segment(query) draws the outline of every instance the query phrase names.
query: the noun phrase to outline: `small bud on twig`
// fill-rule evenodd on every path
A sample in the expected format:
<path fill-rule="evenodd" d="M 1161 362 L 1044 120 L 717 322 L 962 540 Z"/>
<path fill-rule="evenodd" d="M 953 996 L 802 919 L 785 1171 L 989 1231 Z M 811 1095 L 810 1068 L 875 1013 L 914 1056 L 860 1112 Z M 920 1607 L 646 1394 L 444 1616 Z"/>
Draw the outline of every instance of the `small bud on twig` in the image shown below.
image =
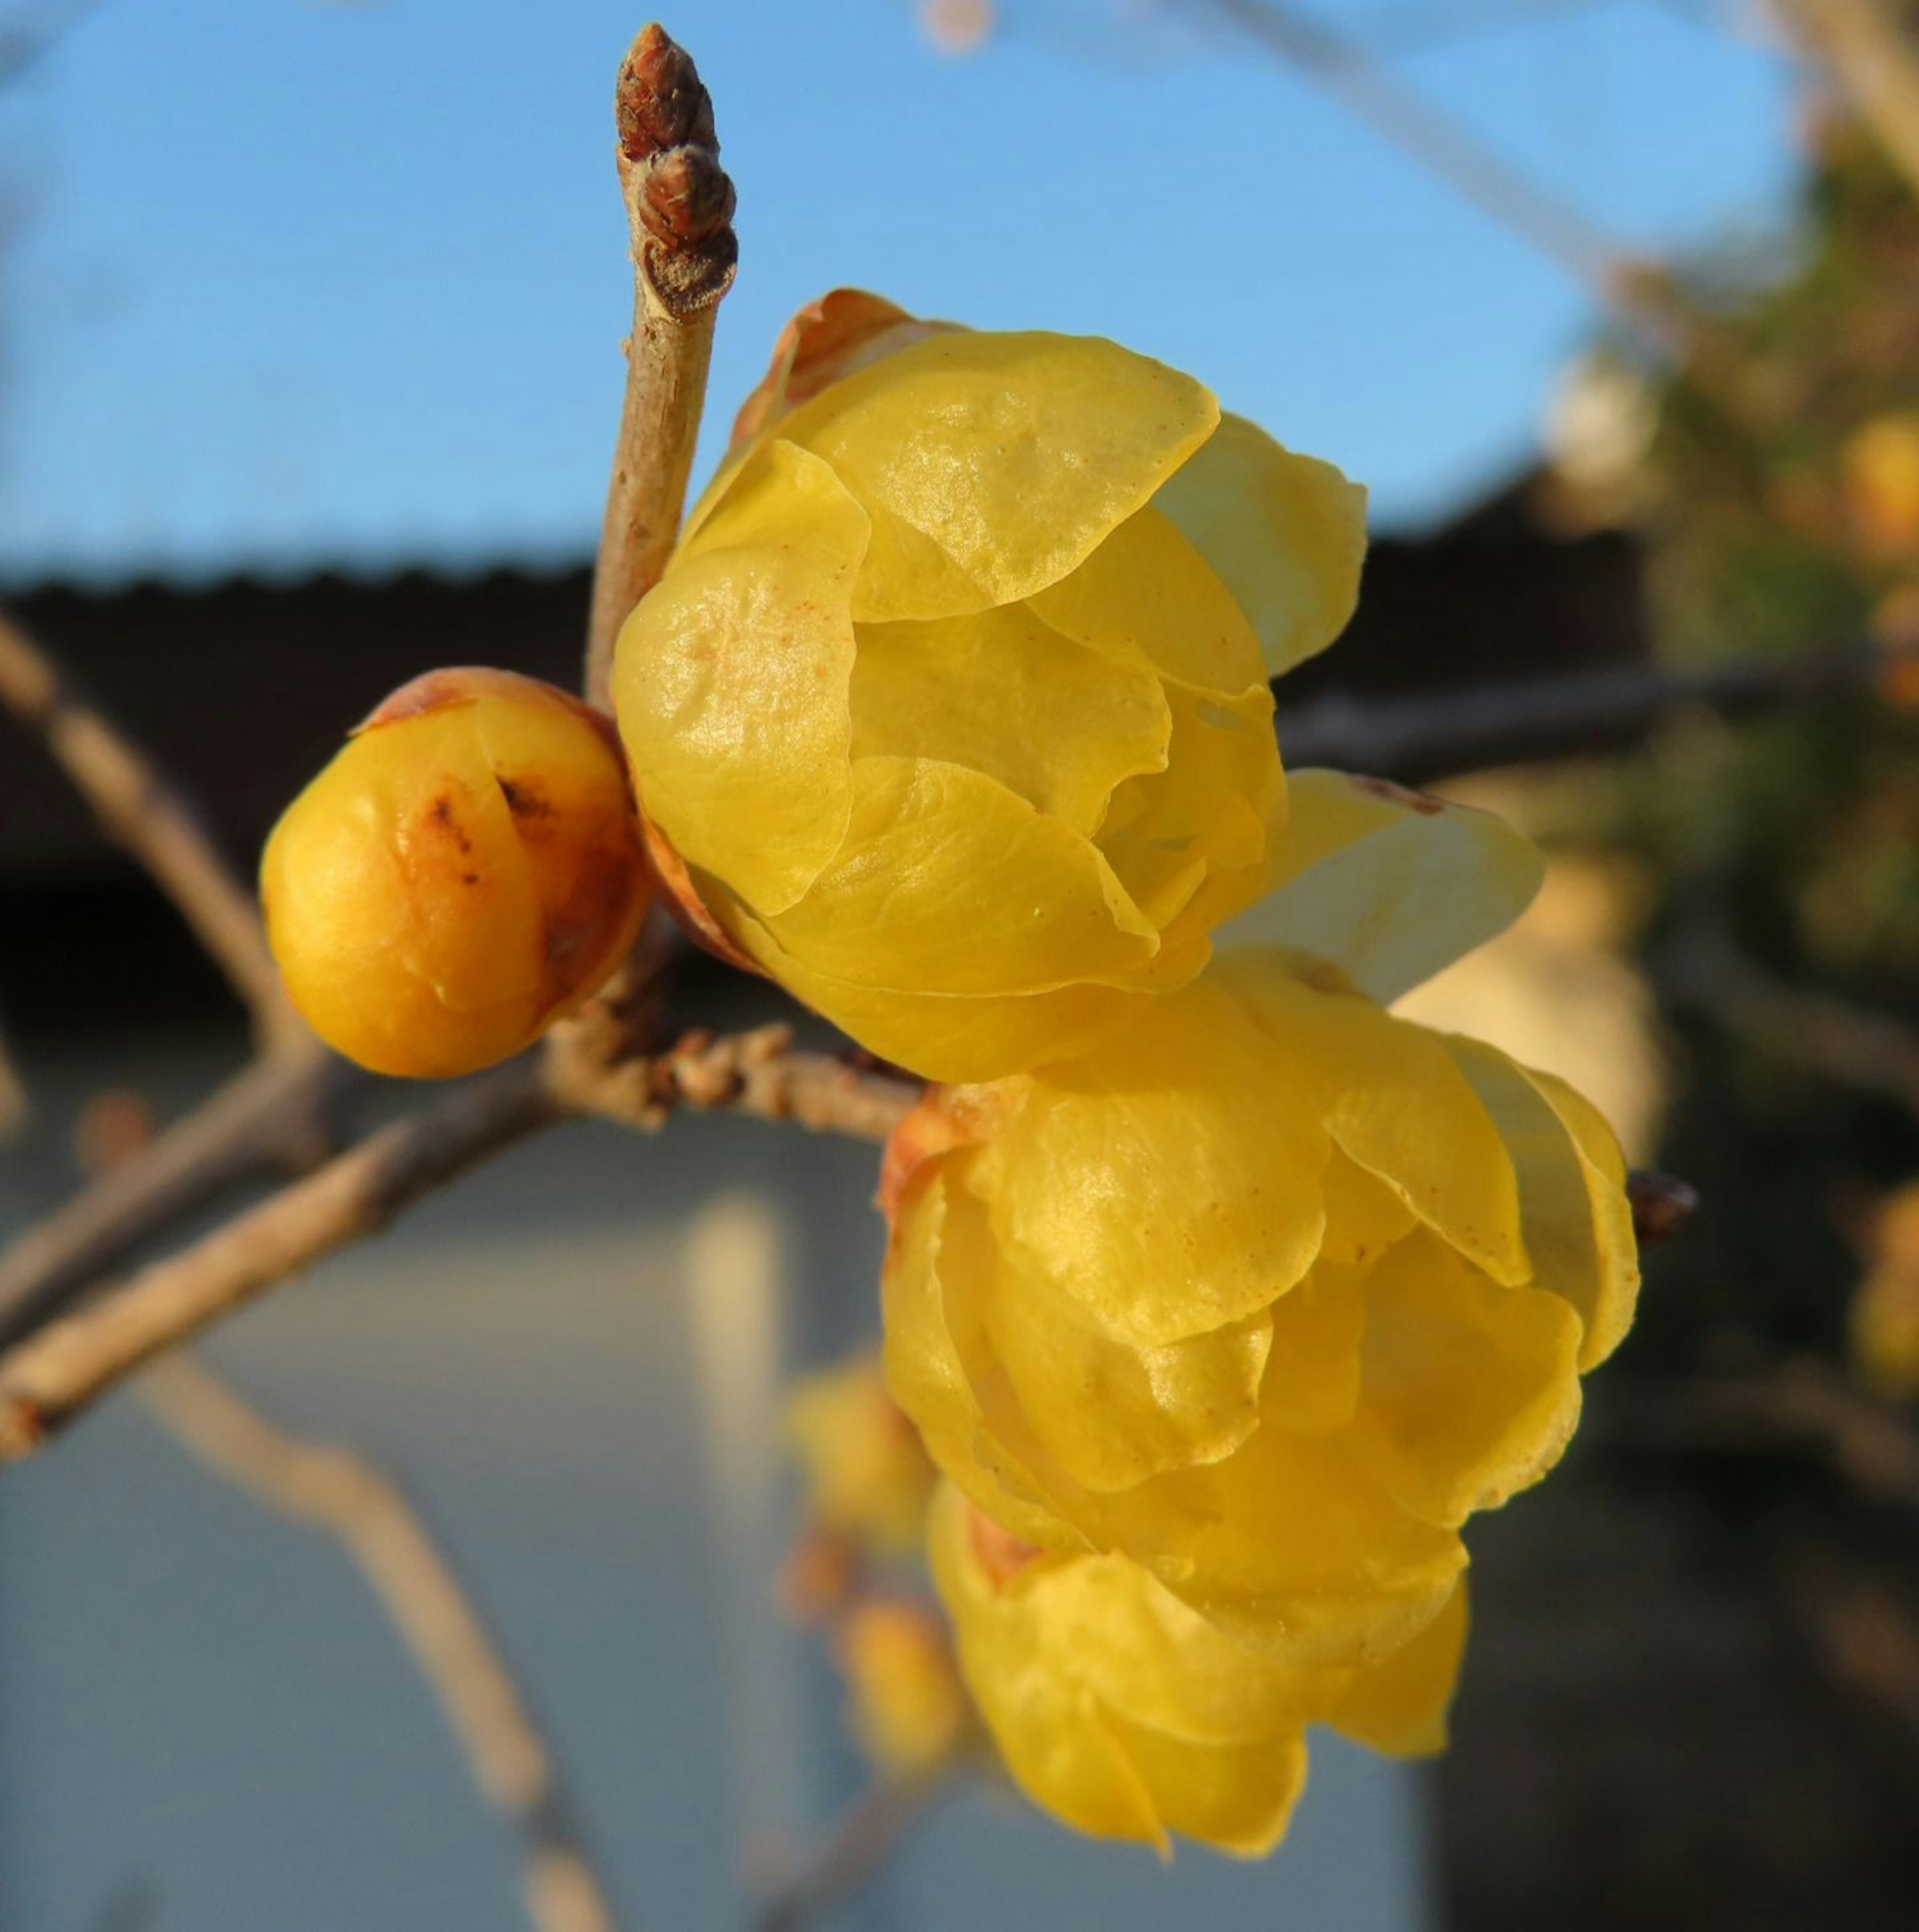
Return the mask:
<path fill-rule="evenodd" d="M 1628 1177 L 1627 1191 L 1632 1212 L 1635 1233 L 1641 1250 L 1659 1244 L 1680 1232 L 1698 1208 L 1698 1192 L 1689 1184 L 1674 1176 L 1650 1170 L 1633 1170 Z"/>

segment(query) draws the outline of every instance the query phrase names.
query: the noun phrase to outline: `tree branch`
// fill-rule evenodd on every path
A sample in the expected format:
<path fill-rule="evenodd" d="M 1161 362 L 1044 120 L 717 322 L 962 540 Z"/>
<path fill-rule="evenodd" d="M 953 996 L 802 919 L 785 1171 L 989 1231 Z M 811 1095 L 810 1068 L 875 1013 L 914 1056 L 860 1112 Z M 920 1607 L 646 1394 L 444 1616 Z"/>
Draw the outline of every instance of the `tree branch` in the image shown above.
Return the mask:
<path fill-rule="evenodd" d="M 590 1022 L 557 1028 L 542 1048 L 481 1080 L 454 1088 L 233 1220 L 179 1254 L 150 1265 L 95 1303 L 29 1336 L 0 1358 L 0 1462 L 26 1456 L 134 1370 L 231 1314 L 266 1288 L 383 1227 L 407 1208 L 506 1147 L 569 1114 L 590 1114 L 652 1130 L 678 1107 L 736 1112 L 880 1142 L 919 1097 L 919 1084 L 896 1076 L 865 1072 L 830 1056 L 791 1052 L 790 1029 L 776 1026 L 729 1038 L 694 1033 L 656 1055 L 610 1053 L 608 1034 Z"/>
<path fill-rule="evenodd" d="M 656 23 L 642 32 L 622 64 L 616 92 L 619 176 L 632 238 L 636 298 L 632 332 L 626 346 L 627 382 L 593 592 L 584 683 L 589 701 L 609 710 L 612 646 L 626 616 L 659 577 L 677 533 L 702 411 L 718 305 L 734 277 L 734 187 L 720 166 L 710 99 L 689 57 Z"/>
<path fill-rule="evenodd" d="M 184 800 L 106 719 L 66 692 L 53 664 L 17 625 L 0 614 L 0 702 L 40 736 L 92 808 L 107 835 L 138 860 L 169 896 L 248 1006 L 263 1044 L 277 1048 L 310 1037 L 285 996 L 252 891 L 237 878 L 205 835 Z"/>
<path fill-rule="evenodd" d="M 317 1164 L 335 1145 L 329 1118 L 335 1104 L 363 1076 L 315 1045 L 309 1052 L 296 1049 L 260 1058 L 143 1149 L 29 1229 L 0 1255 L 0 1346 L 41 1323 L 140 1242 L 242 1182 L 275 1172 L 302 1170 Z"/>
<path fill-rule="evenodd" d="M 1397 698 L 1365 700 L 1334 694 L 1279 713 L 1278 729 L 1286 760 L 1296 766 L 1328 765 L 1416 784 L 1472 770 L 1617 750 L 1638 742 L 1665 717 L 1692 709 L 1733 719 L 1762 716 L 1822 697 L 1866 691 L 1911 655 L 1865 647 L 1734 662 L 1697 673 L 1674 673 L 1640 664 Z"/>
<path fill-rule="evenodd" d="M 1782 0 L 1782 13 L 1870 130 L 1915 194 L 1919 194 L 1919 56 L 1909 35 L 1901 28 L 1899 9 L 1883 0 Z"/>
<path fill-rule="evenodd" d="M 167 1430 L 207 1468 L 274 1512 L 338 1538 L 404 1642 L 445 1714 L 479 1792 L 521 1836 L 524 1897 L 534 1932 L 614 1932 L 616 1918 L 576 1828 L 552 1753 L 535 1725 L 495 1641 L 421 1518 L 394 1482 L 365 1460 L 335 1444 L 302 1440 L 281 1429 L 206 1367 L 182 1353 L 155 1364 L 137 1384 L 141 1399 Z"/>
<path fill-rule="evenodd" d="M 756 1922 L 756 1932 L 800 1932 L 868 1880 L 912 1829 L 950 1789 L 957 1763 L 947 1763 L 916 1778 L 881 1778 L 852 1803 L 806 1866 L 768 1900 Z"/>

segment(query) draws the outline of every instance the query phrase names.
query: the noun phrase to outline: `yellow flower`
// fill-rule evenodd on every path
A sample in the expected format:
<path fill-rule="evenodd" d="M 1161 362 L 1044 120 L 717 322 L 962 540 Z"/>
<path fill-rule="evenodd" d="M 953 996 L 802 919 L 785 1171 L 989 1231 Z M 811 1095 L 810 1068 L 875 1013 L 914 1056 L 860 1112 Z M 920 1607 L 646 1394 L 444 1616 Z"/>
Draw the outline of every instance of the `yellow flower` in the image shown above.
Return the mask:
<path fill-rule="evenodd" d="M 1509 919 L 1536 872 L 1524 844 L 1487 817 L 1335 778 L 1299 783 L 1346 834 L 1278 855 L 1284 883 L 1265 916 L 1278 932 L 1317 924 L 1320 955 L 1255 947 L 1223 955 L 1203 979 L 1149 1004 L 1134 1026 L 1096 1051 L 990 1084 L 935 1094 L 896 1136 L 884 1177 L 893 1230 L 883 1280 L 889 1382 L 939 1465 L 991 1516 L 1038 1548 L 1128 1555 L 1192 1608 L 1296 1666 L 1352 1665 L 1389 1654 L 1440 1613 L 1464 1566 L 1461 1523 L 1539 1478 L 1558 1456 L 1577 1420 L 1579 1372 L 1605 1358 L 1629 1323 L 1638 1270 L 1620 1157 L 1609 1130 L 1578 1095 L 1485 1046 L 1397 1020 L 1374 1002 L 1434 962 L 1427 915 L 1459 946 Z"/>
<path fill-rule="evenodd" d="M 1919 1183 L 1909 1183 L 1888 1196 L 1878 1210 L 1874 1233 L 1872 1263 L 1854 1298 L 1849 1314 L 1853 1354 L 1865 1380 L 1883 1396 L 1899 1400 L 1919 1395 Z"/>
<path fill-rule="evenodd" d="M 1909 560 L 1919 554 L 1919 413 L 1897 412 L 1874 418 L 1850 435 L 1841 448 L 1841 464 L 1846 504 L 1860 542 L 1872 556 L 1885 561 Z"/>
<path fill-rule="evenodd" d="M 889 1774 L 910 1776 L 924 1774 L 949 1761 L 972 1731 L 973 1707 L 958 1674 L 950 1637 L 931 1606 L 896 1598 L 875 1597 L 862 1599 L 848 1612 L 836 1631 L 836 1654 L 849 1690 L 851 1726 L 867 1755 Z"/>
<path fill-rule="evenodd" d="M 1262 1856 L 1282 1838 L 1306 1779 L 1306 1726 L 1319 1722 L 1391 1755 L 1425 1755 L 1444 1747 L 1446 1715 L 1465 1638 L 1468 1609 L 1462 1582 L 1418 1635 L 1381 1661 L 1360 1668 L 1293 1666 L 1222 1631 L 1123 1556 L 1007 1553 L 1006 1540 L 949 1484 L 935 1502 L 929 1540 L 935 1578 L 954 1624 L 964 1680 L 1014 1778 L 1035 1802 L 1074 1828 L 1095 1836 L 1152 1843 L 1164 1852 L 1174 1832 L 1243 1856 Z"/>
<path fill-rule="evenodd" d="M 917 325 L 875 298 L 842 296 L 801 320 L 744 418 L 748 436 L 692 514 L 665 574 L 623 628 L 614 669 L 616 706 L 659 868 L 690 922 L 722 950 L 758 965 L 875 1052 L 937 1078 L 981 1078 L 1017 1070 L 1114 1023 L 1148 993 L 1186 983 L 1204 967 L 1213 927 L 1253 901 L 1266 883 L 1268 830 L 1284 813 L 1267 678 L 1330 642 L 1353 609 L 1364 543 L 1364 494 L 1326 465 L 1288 453 L 1187 377 L 1104 340 Z"/>
<path fill-rule="evenodd" d="M 289 808 L 269 838 L 260 877 L 270 940 L 292 1000 L 322 1038 L 350 1058 L 383 1074 L 449 1078 L 503 1059 L 530 1043 L 554 1019 L 593 993 L 632 944 L 650 893 L 617 746 L 597 714 L 552 687 L 501 670 L 462 669 L 433 672 L 393 693 Z"/>
<path fill-rule="evenodd" d="M 887 1555 L 917 1550 L 935 1477 L 917 1432 L 888 1394 L 877 1354 L 869 1354 L 803 1379 L 788 1400 L 787 1432 L 803 1468 L 808 1516 L 812 1526 Z"/>

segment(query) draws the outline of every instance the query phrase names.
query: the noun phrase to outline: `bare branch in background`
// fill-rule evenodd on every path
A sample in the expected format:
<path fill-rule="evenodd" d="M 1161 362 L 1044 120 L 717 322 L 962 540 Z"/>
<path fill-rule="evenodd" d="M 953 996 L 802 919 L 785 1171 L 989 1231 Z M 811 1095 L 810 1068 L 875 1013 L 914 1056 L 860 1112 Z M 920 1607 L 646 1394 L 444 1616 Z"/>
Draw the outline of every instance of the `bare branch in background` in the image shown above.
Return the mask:
<path fill-rule="evenodd" d="M 802 1932 L 870 1878 L 912 1829 L 952 1788 L 960 1765 L 942 1766 L 918 1778 L 885 1778 L 877 1781 L 848 1809 L 814 1857 L 765 1904 L 756 1922 L 756 1932 Z"/>
<path fill-rule="evenodd" d="M 8 1050 L 4 1035 L 0 1035 L 0 1145 L 16 1137 L 25 1125 L 32 1112 L 28 1092 Z"/>
<path fill-rule="evenodd" d="M 1882 0 L 1779 0 L 1784 19 L 1825 68 L 1913 190 L 1919 195 L 1919 51 L 1904 26 L 1899 8 Z"/>
<path fill-rule="evenodd" d="M 1556 262 L 1663 356 L 1682 362 L 1699 346 L 1704 323 L 1664 280 L 1633 260 L 1578 212 L 1540 188 L 1433 105 L 1382 70 L 1367 48 L 1282 0 L 1176 0 L 1187 14 L 1228 24 L 1278 60 L 1307 76 L 1494 219 Z"/>
<path fill-rule="evenodd" d="M 332 1118 L 338 1102 L 365 1076 L 317 1048 L 310 1055 L 293 1052 L 264 1057 L 253 1063 L 145 1148 L 25 1232 L 0 1256 L 0 1346 L 14 1339 L 47 1318 L 142 1241 L 245 1181 L 278 1172 L 296 1172 L 317 1164 L 335 1145 Z"/>
<path fill-rule="evenodd" d="M 107 834 L 140 862 L 168 896 L 248 1007 L 263 1046 L 299 1046 L 311 1037 L 287 1001 L 266 941 L 254 892 L 236 877 L 204 833 L 183 798 L 104 718 L 66 692 L 53 664 L 17 625 L 0 614 L 0 701 L 44 741 L 92 808 Z"/>
<path fill-rule="evenodd" d="M 142 1400 L 166 1428 L 208 1468 L 272 1511 L 333 1534 L 353 1560 L 410 1652 L 442 1708 L 479 1792 L 521 1838 L 524 1898 L 533 1932 L 614 1932 L 617 1920 L 575 1825 L 553 1754 L 534 1723 L 499 1648 L 423 1521 L 393 1481 L 363 1458 L 338 1445 L 301 1439 L 279 1427 L 215 1374 L 184 1354 L 155 1364 L 137 1385 Z"/>
<path fill-rule="evenodd" d="M 783 1027 L 725 1039 L 696 1034 L 659 1055 L 604 1062 L 590 1033 L 563 1026 L 540 1049 L 479 1080 L 454 1088 L 235 1218 L 180 1254 L 152 1264 L 95 1304 L 33 1333 L 0 1358 L 0 1461 L 24 1456 L 127 1376 L 338 1249 L 378 1232 L 403 1210 L 509 1145 L 570 1114 L 593 1114 L 652 1130 L 677 1107 L 736 1111 L 878 1142 L 918 1098 L 918 1083 L 858 1070 L 830 1056 L 791 1053 Z"/>
<path fill-rule="evenodd" d="M 1640 741 L 1658 724 L 1691 710 L 1732 720 L 1765 715 L 1824 697 L 1869 691 L 1905 657 L 1872 647 L 1731 663 L 1698 673 L 1678 674 L 1636 665 L 1377 700 L 1331 695 L 1278 714 L 1281 750 L 1293 766 L 1332 766 L 1417 784 L 1466 771 L 1620 750 Z"/>
<path fill-rule="evenodd" d="M 737 262 L 734 188 L 719 164 L 711 100 L 689 56 L 656 24 L 642 32 L 621 66 L 615 98 L 619 175 L 632 235 L 636 297 L 632 333 L 626 346 L 627 382 L 593 588 L 584 684 L 589 701 L 609 709 L 612 646 L 625 617 L 659 578 L 677 535 L 701 415 L 718 306 L 732 280 Z"/>

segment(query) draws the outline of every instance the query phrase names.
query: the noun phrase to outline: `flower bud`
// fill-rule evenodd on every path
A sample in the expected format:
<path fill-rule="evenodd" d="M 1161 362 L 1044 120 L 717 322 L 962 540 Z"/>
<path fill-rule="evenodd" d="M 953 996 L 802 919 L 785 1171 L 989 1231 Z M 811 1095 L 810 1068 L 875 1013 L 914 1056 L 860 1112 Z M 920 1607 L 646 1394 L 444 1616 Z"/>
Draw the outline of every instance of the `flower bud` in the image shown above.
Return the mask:
<path fill-rule="evenodd" d="M 592 995 L 632 946 L 650 891 L 623 766 L 608 727 L 584 704 L 548 685 L 502 670 L 464 668 L 431 672 L 393 693 L 287 810 L 267 842 L 260 877 L 270 940 L 292 1000 L 321 1038 L 349 1058 L 383 1074 L 446 1078 L 503 1060 L 532 1042 L 553 1020 Z"/>
<path fill-rule="evenodd" d="M 786 1414 L 787 1433 L 804 1472 L 807 1519 L 820 1529 L 847 1537 L 875 1556 L 893 1556 L 919 1549 L 935 1474 L 916 1431 L 888 1393 L 876 1352 L 806 1378 L 789 1397 Z"/>
<path fill-rule="evenodd" d="M 615 702 L 658 872 L 687 925 L 725 956 L 751 961 L 878 1054 L 933 1078 L 978 1080 L 1019 1070 L 1124 1020 L 1145 995 L 1188 982 L 1204 967 L 1214 926 L 1251 902 L 1266 884 L 1267 838 L 1285 812 L 1268 677 L 1329 643 L 1353 609 L 1364 544 L 1364 494 L 1328 466 L 1286 452 L 1183 375 L 1099 339 L 977 332 L 917 322 L 874 298 L 841 293 L 800 319 L 742 418 L 747 436 L 693 513 L 663 578 L 626 620 L 615 653 Z"/>
<path fill-rule="evenodd" d="M 948 1633 L 932 1606 L 890 1598 L 864 1598 L 848 1611 L 836 1634 L 836 1653 L 849 1691 L 851 1725 L 868 1756 L 886 1773 L 907 1776 L 926 1774 L 950 1760 L 972 1726 L 972 1708 L 959 1676 Z"/>

